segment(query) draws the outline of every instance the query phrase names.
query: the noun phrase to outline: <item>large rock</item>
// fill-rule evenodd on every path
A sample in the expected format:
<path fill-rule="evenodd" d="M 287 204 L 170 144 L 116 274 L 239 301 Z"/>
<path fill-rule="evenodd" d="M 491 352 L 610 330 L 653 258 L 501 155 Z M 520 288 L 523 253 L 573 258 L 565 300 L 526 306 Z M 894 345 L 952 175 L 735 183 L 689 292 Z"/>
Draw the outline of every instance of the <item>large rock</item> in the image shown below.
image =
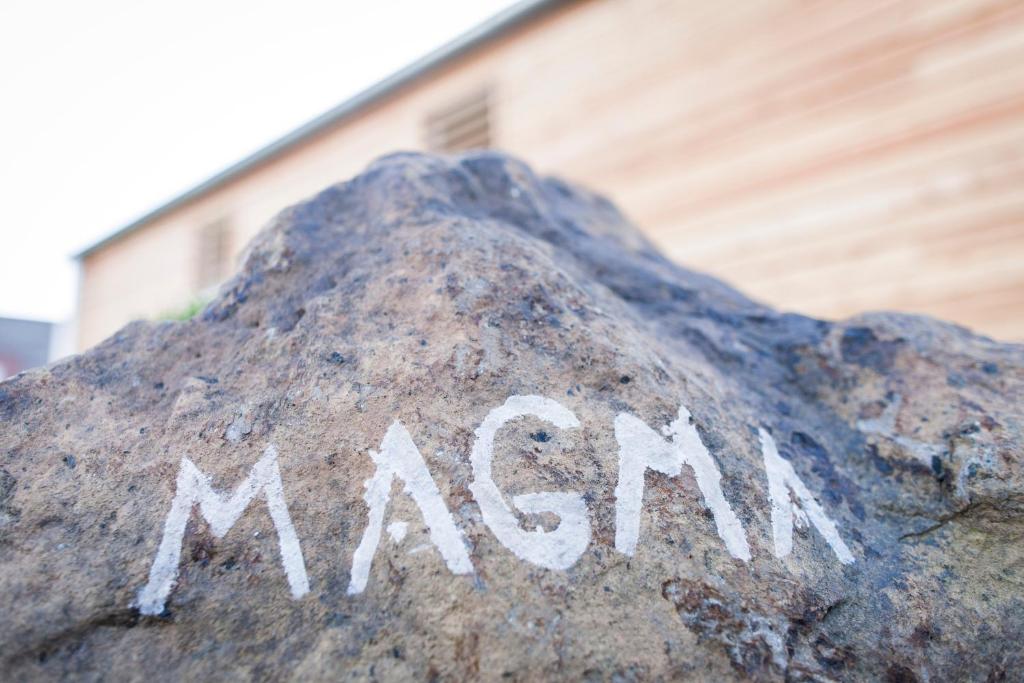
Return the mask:
<path fill-rule="evenodd" d="M 402 154 L 381 159 L 362 175 L 283 212 L 250 246 L 243 267 L 199 317 L 187 322 L 136 322 L 84 355 L 0 383 L 0 668 L 4 678 L 205 679 L 500 679 L 1021 680 L 1024 610 L 1023 347 L 993 342 L 947 323 L 883 313 L 834 324 L 771 311 L 715 280 L 667 263 L 605 200 L 492 153 L 454 159 Z"/>

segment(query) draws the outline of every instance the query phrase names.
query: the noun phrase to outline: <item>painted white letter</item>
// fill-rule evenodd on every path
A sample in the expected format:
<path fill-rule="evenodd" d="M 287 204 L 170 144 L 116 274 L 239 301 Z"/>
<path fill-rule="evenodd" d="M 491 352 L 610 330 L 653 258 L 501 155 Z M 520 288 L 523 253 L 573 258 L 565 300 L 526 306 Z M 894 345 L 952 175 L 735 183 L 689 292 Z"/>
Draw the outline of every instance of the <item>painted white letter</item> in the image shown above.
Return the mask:
<path fill-rule="evenodd" d="M 825 513 L 795 472 L 790 462 L 780 456 L 773 438 L 765 429 L 759 427 L 759 434 L 768 483 L 775 552 L 776 557 L 785 557 L 792 551 L 794 518 L 800 527 L 810 522 L 817 528 L 842 563 L 849 564 L 854 563 L 854 557 L 839 535 L 836 525 Z M 797 499 L 791 500 L 790 491 Z"/>
<path fill-rule="evenodd" d="M 269 511 L 278 536 L 282 561 L 293 597 L 298 599 L 309 591 L 308 579 L 301 550 L 285 503 L 276 450 L 271 443 L 251 470 L 248 476 L 230 496 L 219 496 L 211 487 L 209 479 L 186 457 L 182 458 L 177 480 L 175 496 L 165 523 L 162 539 L 149 574 L 148 584 L 139 592 L 138 604 L 141 614 L 158 615 L 163 612 L 166 600 L 177 578 L 182 541 L 188 519 L 194 505 L 198 503 L 202 514 L 216 538 L 222 538 L 234 524 L 253 499 L 261 492 L 265 495 Z"/>
<path fill-rule="evenodd" d="M 639 419 L 626 413 L 619 414 L 615 420 L 615 434 L 619 447 L 620 466 L 619 477 L 615 492 L 616 502 L 616 550 L 630 556 L 634 554 L 639 534 L 640 516 L 643 495 L 645 470 L 649 468 L 670 476 L 679 475 L 683 464 L 690 465 L 706 505 L 712 512 L 718 533 L 732 556 L 748 562 L 751 555 L 742 525 L 725 499 L 720 486 L 720 473 L 695 428 L 690 422 L 690 414 L 685 406 L 680 406 L 677 419 L 662 430 L 672 441 L 666 441 Z"/>
<path fill-rule="evenodd" d="M 549 569 L 568 569 L 579 559 L 590 542 L 591 531 L 586 504 L 577 492 L 544 492 L 523 494 L 513 497 L 513 504 L 523 512 L 535 514 L 549 512 L 559 516 L 559 526 L 550 533 L 539 527 L 534 531 L 526 531 L 520 528 L 517 518 L 504 500 L 492 477 L 493 444 L 497 431 L 506 423 L 519 417 L 533 415 L 563 429 L 579 427 L 579 422 L 572 412 L 554 400 L 539 396 L 510 396 L 502 406 L 491 410 L 475 432 L 476 437 L 471 456 L 474 480 L 470 488 L 480 507 L 483 519 L 501 543 L 511 550 L 519 558 Z"/>
<path fill-rule="evenodd" d="M 369 509 L 369 520 L 361 541 L 354 554 L 350 584 L 347 590 L 348 595 L 360 594 L 366 587 L 372 562 L 380 540 L 386 510 L 394 476 L 400 477 L 405 483 L 404 489 L 419 507 L 430 533 L 430 539 L 438 549 L 450 570 L 456 574 L 468 574 L 474 571 L 460 533 L 407 429 L 396 420 L 388 429 L 382 442 L 380 453 L 371 450 L 370 455 L 377 467 L 374 476 L 365 482 L 366 491 L 364 497 Z"/>

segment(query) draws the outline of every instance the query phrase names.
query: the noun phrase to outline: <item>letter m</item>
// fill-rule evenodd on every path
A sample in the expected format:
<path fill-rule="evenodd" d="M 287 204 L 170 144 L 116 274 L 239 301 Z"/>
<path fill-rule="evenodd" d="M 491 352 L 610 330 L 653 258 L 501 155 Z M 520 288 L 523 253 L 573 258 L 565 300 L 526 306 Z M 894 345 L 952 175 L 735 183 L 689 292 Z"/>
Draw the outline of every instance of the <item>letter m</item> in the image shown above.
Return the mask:
<path fill-rule="evenodd" d="M 176 492 L 165 522 L 162 539 L 149 574 L 148 582 L 138 595 L 138 606 L 142 614 L 157 615 L 163 613 L 166 600 L 176 581 L 183 537 L 193 507 L 198 504 L 201 514 L 216 537 L 221 538 L 227 533 L 255 497 L 260 493 L 264 494 L 278 537 L 282 561 L 293 597 L 297 599 L 309 591 L 308 579 L 300 547 L 285 503 L 276 450 L 273 445 L 269 445 L 261 458 L 253 467 L 247 477 L 232 494 L 221 496 L 212 489 L 209 478 L 197 468 L 189 458 L 183 456 L 177 479 Z"/>

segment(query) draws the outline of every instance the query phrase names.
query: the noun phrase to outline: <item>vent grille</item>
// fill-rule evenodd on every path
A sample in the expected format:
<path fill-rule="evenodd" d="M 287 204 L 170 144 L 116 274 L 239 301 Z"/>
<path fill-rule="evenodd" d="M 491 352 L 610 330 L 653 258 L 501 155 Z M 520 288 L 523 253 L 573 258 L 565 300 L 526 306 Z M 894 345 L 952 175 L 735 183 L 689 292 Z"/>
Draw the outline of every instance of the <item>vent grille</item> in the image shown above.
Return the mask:
<path fill-rule="evenodd" d="M 490 147 L 492 143 L 490 100 L 490 92 L 485 89 L 463 98 L 429 115 L 426 120 L 426 137 L 427 147 L 434 151 L 449 153 Z"/>
<path fill-rule="evenodd" d="M 216 286 L 225 278 L 228 273 L 229 260 L 231 255 L 231 240 L 230 227 L 226 219 L 221 219 L 201 227 L 198 235 L 197 246 L 197 289 L 201 291 Z"/>

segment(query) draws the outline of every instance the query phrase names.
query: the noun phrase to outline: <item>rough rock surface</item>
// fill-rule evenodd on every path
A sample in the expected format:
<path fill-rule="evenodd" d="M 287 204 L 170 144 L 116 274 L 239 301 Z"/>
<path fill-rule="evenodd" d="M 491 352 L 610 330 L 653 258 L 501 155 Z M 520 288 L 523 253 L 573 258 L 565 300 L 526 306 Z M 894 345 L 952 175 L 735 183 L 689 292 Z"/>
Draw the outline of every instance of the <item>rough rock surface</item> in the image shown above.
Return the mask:
<path fill-rule="evenodd" d="M 120 680 L 298 679 L 663 680 L 1022 680 L 1024 617 L 1023 347 L 991 341 L 952 325 L 918 317 L 876 313 L 836 324 L 774 312 L 714 280 L 667 263 L 606 201 L 495 153 L 449 158 L 404 154 L 383 158 L 361 175 L 281 213 L 251 244 L 241 270 L 202 313 L 190 322 L 135 322 L 85 354 L 0 383 L 0 670 L 4 679 L 71 677 Z M 574 413 L 580 426 L 564 429 L 532 416 L 508 422 L 494 440 L 493 477 L 505 500 L 535 491 L 576 491 L 585 503 L 590 539 L 568 569 L 549 569 L 517 557 L 482 518 L 470 456 L 486 415 L 514 395 L 549 397 Z M 648 470 L 635 554 L 615 549 L 619 448 L 613 424 L 625 412 L 657 431 L 676 420 L 683 405 L 721 475 L 721 491 L 743 528 L 751 557 L 747 562 L 728 552 L 690 466 L 675 476 Z M 235 491 L 271 443 L 277 450 L 281 490 L 308 575 L 309 592 L 293 599 L 267 490 L 261 490 L 227 531 L 212 529 L 196 505 L 183 534 L 178 574 L 161 614 L 142 614 L 139 605 L 188 458 L 223 496 Z M 454 574 L 429 535 L 421 509 L 396 479 L 364 591 L 350 594 L 354 555 L 368 525 L 367 489 L 385 433 L 396 419 L 409 431 L 471 558 L 471 573 Z M 835 525 L 855 561 L 844 564 L 819 529 L 798 522 L 790 554 L 776 558 L 769 492 L 758 429 L 764 429 Z M 554 531 L 564 519 L 519 507 L 521 529 Z"/>

